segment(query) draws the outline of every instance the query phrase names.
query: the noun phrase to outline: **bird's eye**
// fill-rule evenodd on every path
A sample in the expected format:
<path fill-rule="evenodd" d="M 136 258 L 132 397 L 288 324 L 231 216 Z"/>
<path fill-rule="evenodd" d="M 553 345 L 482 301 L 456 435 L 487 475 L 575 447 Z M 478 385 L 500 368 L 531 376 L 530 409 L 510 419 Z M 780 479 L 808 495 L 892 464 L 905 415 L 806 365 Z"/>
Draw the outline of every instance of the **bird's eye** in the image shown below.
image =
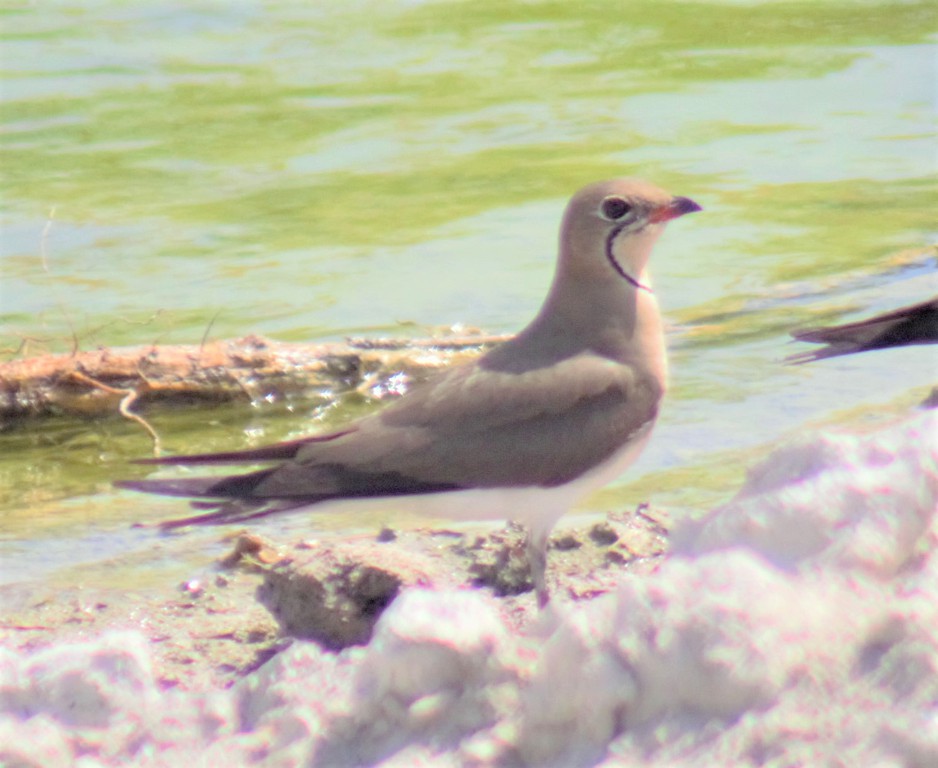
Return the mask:
<path fill-rule="evenodd" d="M 611 221 L 615 221 L 624 217 L 632 210 L 632 206 L 623 198 L 616 196 L 609 196 L 603 200 L 600 207 L 600 211 L 603 217 Z"/>

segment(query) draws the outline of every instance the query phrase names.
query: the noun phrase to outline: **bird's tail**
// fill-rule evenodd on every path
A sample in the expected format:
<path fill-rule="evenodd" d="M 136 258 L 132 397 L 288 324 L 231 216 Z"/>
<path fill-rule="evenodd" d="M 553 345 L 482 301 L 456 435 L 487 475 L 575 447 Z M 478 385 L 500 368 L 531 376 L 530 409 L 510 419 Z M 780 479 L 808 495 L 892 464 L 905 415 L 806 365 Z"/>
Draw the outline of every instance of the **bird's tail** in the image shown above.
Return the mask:
<path fill-rule="evenodd" d="M 174 479 L 154 479 L 119 481 L 114 486 L 124 489 L 169 496 L 202 499 L 191 501 L 190 507 L 201 510 L 201 514 L 159 523 L 160 528 L 169 529 L 190 525 L 219 524 L 243 522 L 312 503 L 313 499 L 286 499 L 252 498 L 252 492 L 274 469 L 265 469 L 254 472 L 224 477 L 205 477 Z"/>
<path fill-rule="evenodd" d="M 250 497 L 254 489 L 275 470 L 268 468 L 249 473 L 219 477 L 204 477 L 173 479 L 157 479 L 118 481 L 113 484 L 117 487 L 130 490 L 179 497 L 214 498 L 226 499 Z"/>

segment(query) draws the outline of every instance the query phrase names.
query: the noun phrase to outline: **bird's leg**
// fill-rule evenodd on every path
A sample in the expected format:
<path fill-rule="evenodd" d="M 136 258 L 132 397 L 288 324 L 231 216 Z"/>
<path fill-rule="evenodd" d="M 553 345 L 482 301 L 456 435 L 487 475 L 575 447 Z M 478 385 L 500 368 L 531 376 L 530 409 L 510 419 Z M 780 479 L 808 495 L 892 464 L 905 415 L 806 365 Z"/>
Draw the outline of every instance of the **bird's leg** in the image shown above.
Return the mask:
<path fill-rule="evenodd" d="M 550 598 L 546 582 L 547 546 L 549 530 L 531 528 L 528 533 L 526 547 L 530 568 L 538 603 L 538 607 L 542 609 L 546 607 Z"/>

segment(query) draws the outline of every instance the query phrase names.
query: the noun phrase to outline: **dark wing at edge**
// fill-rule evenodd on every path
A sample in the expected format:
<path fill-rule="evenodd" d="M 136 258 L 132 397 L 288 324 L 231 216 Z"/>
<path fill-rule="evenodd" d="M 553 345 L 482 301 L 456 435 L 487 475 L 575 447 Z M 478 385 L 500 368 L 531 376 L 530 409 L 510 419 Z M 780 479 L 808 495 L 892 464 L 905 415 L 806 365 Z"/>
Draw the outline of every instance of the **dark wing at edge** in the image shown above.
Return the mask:
<path fill-rule="evenodd" d="M 919 344 L 938 343 L 938 298 L 903 308 L 857 322 L 826 327 L 817 327 L 791 332 L 796 340 L 829 345 L 820 349 L 799 353 L 786 358 L 785 362 L 799 364 L 836 356 L 852 354 L 876 349 Z"/>

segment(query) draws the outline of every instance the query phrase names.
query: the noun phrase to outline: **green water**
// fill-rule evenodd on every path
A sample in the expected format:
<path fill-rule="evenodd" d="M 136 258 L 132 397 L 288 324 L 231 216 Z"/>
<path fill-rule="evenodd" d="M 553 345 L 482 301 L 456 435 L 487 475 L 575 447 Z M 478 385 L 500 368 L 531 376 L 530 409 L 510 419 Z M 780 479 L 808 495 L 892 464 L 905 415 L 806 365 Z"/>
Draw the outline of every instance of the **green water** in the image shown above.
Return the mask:
<path fill-rule="evenodd" d="M 381 334 L 420 335 L 432 327 L 463 323 L 495 332 L 518 329 L 536 310 L 550 279 L 558 220 L 566 199 L 580 184 L 613 175 L 640 175 L 703 204 L 705 212 L 673 224 L 655 253 L 655 284 L 671 327 L 673 391 L 654 438 L 639 465 L 585 508 L 652 503 L 698 508 L 732 494 L 747 463 L 777 441 L 823 422 L 853 422 L 913 404 L 938 377 L 935 353 L 913 348 L 794 369 L 781 366 L 792 327 L 856 317 L 918 300 L 938 291 L 933 243 L 936 220 L 933 2 L 475 2 L 7 4 L 0 13 L 2 82 L 0 109 L 0 347 L 6 360 L 22 354 L 140 343 L 187 343 L 257 333 L 292 341 Z M 109 481 L 133 472 L 125 462 L 150 450 L 148 439 L 134 424 L 52 422 L 0 434 L 0 579 L 89 577 L 115 557 L 133 570 L 165 562 L 197 562 L 209 534 L 161 540 L 127 522 L 180 514 L 179 502 L 114 493 Z M 160 413 L 152 418 L 166 445 L 179 452 L 261 444 L 347 418 L 345 406 L 323 414 L 310 406 Z"/>

